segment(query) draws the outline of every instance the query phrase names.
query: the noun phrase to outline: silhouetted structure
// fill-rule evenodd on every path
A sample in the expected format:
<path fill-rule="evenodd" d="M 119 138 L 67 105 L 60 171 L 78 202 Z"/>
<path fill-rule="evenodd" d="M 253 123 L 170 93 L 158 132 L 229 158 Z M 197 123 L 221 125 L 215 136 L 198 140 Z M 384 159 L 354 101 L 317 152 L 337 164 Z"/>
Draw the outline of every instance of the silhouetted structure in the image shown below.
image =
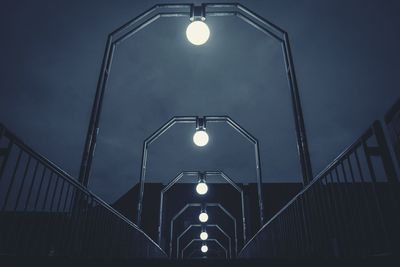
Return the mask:
<path fill-rule="evenodd" d="M 241 219 L 240 202 L 239 195 L 228 184 L 222 183 L 209 185 L 210 188 L 206 200 L 202 197 L 197 195 L 194 190 L 196 184 L 192 183 L 186 183 L 184 184 L 176 184 L 172 192 L 168 194 L 166 214 L 163 227 L 165 232 L 169 234 L 170 222 L 172 217 L 182 208 L 189 203 L 219 203 L 229 211 L 237 220 L 240 224 Z M 265 214 L 267 221 L 278 211 L 294 196 L 303 188 L 302 183 L 264 183 L 263 187 Z M 145 188 L 145 197 L 143 211 L 143 229 L 152 239 L 157 240 L 157 232 L 160 207 L 160 193 L 165 185 L 158 183 L 146 183 Z M 258 211 L 257 186 L 254 182 L 246 185 L 238 184 L 245 192 L 245 210 L 247 221 L 246 226 L 246 236 L 252 237 L 260 227 L 258 217 Z M 138 197 L 138 189 L 139 185 L 137 184 L 120 198 L 111 206 L 132 221 L 135 221 L 136 211 L 136 205 Z M 196 223 L 199 209 L 186 215 L 186 221 L 182 221 L 181 228 L 191 223 Z M 161 245 L 166 250 L 168 246 L 169 238 L 165 238 Z M 238 236 L 242 236 L 242 230 L 239 224 L 239 231 Z M 241 239 L 239 248 L 243 247 L 243 237 Z"/>
<path fill-rule="evenodd" d="M 319 174 L 313 178 L 309 158 L 302 112 L 287 33 L 239 4 L 217 4 L 210 3 L 197 7 L 187 4 L 177 5 L 157 5 L 111 34 L 108 40 L 82 161 L 79 182 L 50 161 L 33 150 L 0 123 L 0 255 L 17 258 L 21 256 L 90 259 L 140 258 L 155 259 L 202 257 L 194 243 L 207 242 L 213 250 L 207 255 L 219 258 L 261 259 L 288 258 L 361 259 L 378 256 L 398 256 L 400 252 L 400 186 L 396 167 L 392 159 L 392 149 L 400 162 L 400 99 L 386 114 L 385 123 L 390 133 L 393 147 L 389 146 L 381 122 L 375 121 L 349 146 Z M 165 185 L 154 183 L 145 184 L 143 207 L 143 230 L 133 223 L 136 218 L 139 187 L 135 186 L 111 206 L 86 189 L 98 130 L 101 105 L 111 64 L 112 56 L 117 44 L 130 37 L 140 28 L 163 16 L 203 16 L 206 8 L 215 9 L 208 14 L 219 16 L 236 16 L 279 41 L 282 45 L 295 116 L 295 124 L 303 184 L 263 184 L 265 214 L 267 221 L 263 226 L 255 215 L 258 211 L 257 184 L 238 184 L 245 193 L 244 216 L 240 210 L 241 200 L 228 183 L 208 183 L 210 188 L 206 199 L 193 193 L 195 184 L 184 183 L 176 184 L 165 198 L 166 206 L 163 223 L 159 228 L 160 193 Z M 210 217 L 206 225 L 197 223 L 197 216 L 204 207 Z M 211 238 L 206 241 L 198 239 L 198 232 L 206 229 Z M 158 245 L 154 240 L 160 232 L 165 233 Z M 172 8 L 184 11 L 168 12 Z"/>

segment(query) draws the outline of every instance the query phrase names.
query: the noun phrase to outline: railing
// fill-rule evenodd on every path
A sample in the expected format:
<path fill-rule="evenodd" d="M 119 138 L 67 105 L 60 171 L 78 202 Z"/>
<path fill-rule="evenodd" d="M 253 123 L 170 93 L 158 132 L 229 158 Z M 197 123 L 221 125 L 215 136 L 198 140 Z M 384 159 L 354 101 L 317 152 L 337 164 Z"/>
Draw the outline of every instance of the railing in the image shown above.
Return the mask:
<path fill-rule="evenodd" d="M 396 155 L 397 161 L 400 167 L 400 99 L 398 99 L 394 105 L 388 111 L 385 116 L 385 122 L 387 126 L 393 146 L 394 151 Z"/>
<path fill-rule="evenodd" d="M 159 246 L 146 235 L 135 225 L 99 198 L 83 187 L 70 176 L 44 157 L 35 152 L 0 124 L 0 255 L 15 256 L 27 255 L 36 256 L 78 257 L 97 258 L 165 258 L 166 255 Z"/>
<path fill-rule="evenodd" d="M 338 157 L 305 188 L 263 226 L 260 230 L 246 245 L 242 250 L 239 256 L 243 258 L 287 257 L 302 258 L 320 257 L 324 258 L 337 257 L 366 257 L 376 255 L 399 255 L 400 234 L 399 183 L 381 126 L 380 122 L 375 122 L 358 140 L 349 147 Z"/>

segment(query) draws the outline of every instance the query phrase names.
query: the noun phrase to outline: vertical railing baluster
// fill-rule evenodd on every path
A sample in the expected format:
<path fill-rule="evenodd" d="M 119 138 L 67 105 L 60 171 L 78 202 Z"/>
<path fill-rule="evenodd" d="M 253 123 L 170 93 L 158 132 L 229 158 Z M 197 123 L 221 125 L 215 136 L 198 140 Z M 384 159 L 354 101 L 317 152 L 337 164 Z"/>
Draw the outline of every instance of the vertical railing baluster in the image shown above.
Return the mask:
<path fill-rule="evenodd" d="M 94 218 L 93 217 L 94 227 L 93 225 L 94 233 L 92 238 L 91 247 L 93 256 L 98 258 L 99 256 L 100 258 L 100 250 L 98 246 L 99 242 L 99 237 L 101 237 L 100 232 L 100 225 L 101 208 L 100 204 L 97 204 L 94 209 L 95 209 Z M 97 202 L 98 201 L 94 202 L 97 203 Z"/>
<path fill-rule="evenodd" d="M 48 232 L 47 232 L 48 228 L 47 227 L 43 227 L 43 225 L 48 225 L 49 223 L 51 212 L 49 211 L 46 215 L 46 208 L 49 203 L 50 206 L 51 202 L 48 202 L 49 194 L 51 194 L 50 189 L 53 182 L 53 179 L 54 173 L 52 170 L 49 177 L 49 182 L 48 182 L 44 199 L 42 206 L 42 210 L 43 212 L 40 225 L 42 233 L 42 237 L 40 240 L 39 244 L 40 252 L 43 256 L 47 256 L 48 254 L 47 248 L 46 246 L 46 242 L 48 242 L 49 236 Z M 48 233 L 46 234 L 48 235 L 43 235 L 43 233 Z"/>
<path fill-rule="evenodd" d="M 315 241 L 314 244 L 316 255 L 322 255 L 320 254 L 324 252 L 324 239 L 326 239 L 326 234 L 327 232 L 325 228 L 326 226 L 324 222 L 323 214 L 323 210 L 321 207 L 322 204 L 319 198 L 319 194 L 317 184 L 317 182 L 310 187 L 313 197 L 313 206 L 314 224 L 313 228 Z"/>
<path fill-rule="evenodd" d="M 79 190 L 79 189 L 75 188 L 71 205 L 71 208 L 70 223 L 68 227 L 67 242 L 67 249 L 72 257 L 76 256 L 76 245 L 77 232 L 79 231 L 78 226 L 78 222 L 80 214 L 80 210 L 79 209 L 81 201 L 81 199 L 83 196 Z"/>
<path fill-rule="evenodd" d="M 52 243 L 52 235 L 53 235 L 52 231 L 54 220 L 55 215 L 53 211 L 53 207 L 59 181 L 59 178 L 57 174 L 56 178 L 51 178 L 56 180 L 55 185 L 53 190 L 49 208 L 48 217 L 46 224 L 45 230 L 48 234 L 49 238 L 48 236 L 46 247 L 46 251 L 47 255 L 52 256 L 55 251 L 55 247 Z"/>
<path fill-rule="evenodd" d="M 11 150 L 13 146 L 13 144 L 11 140 L 10 140 L 7 147 L 4 151 L 2 157 L 4 157 L 0 166 L 0 183 L 2 180 L 4 171 L 6 166 L 9 159 L 9 157 Z"/>
<path fill-rule="evenodd" d="M 349 169 L 350 179 L 353 185 L 353 190 L 352 199 L 355 203 L 355 212 L 356 216 L 354 216 L 355 222 L 354 226 L 355 238 L 355 243 L 357 256 L 361 256 L 366 255 L 365 251 L 362 245 L 366 242 L 365 235 L 368 231 L 368 226 L 366 227 L 362 210 L 362 206 L 360 203 L 360 189 L 356 181 L 355 176 L 351 162 L 351 157 L 349 156 L 346 161 Z"/>
<path fill-rule="evenodd" d="M 19 151 L 16 163 L 14 167 L 12 175 L 9 183 L 7 189 L 4 202 L 1 209 L 1 212 L 4 212 L 8 203 L 8 200 L 10 196 L 11 190 L 15 181 L 17 170 L 18 172 L 18 166 L 19 166 L 23 151 L 22 149 L 19 149 Z"/>
<path fill-rule="evenodd" d="M 64 235 L 64 245 L 65 255 L 67 255 L 71 257 L 73 254 L 71 243 L 72 242 L 73 242 L 72 238 L 73 227 L 74 229 L 73 220 L 75 213 L 74 208 L 76 207 L 75 203 L 77 198 L 77 193 L 76 195 L 77 189 L 72 185 L 70 185 L 70 188 L 72 188 L 71 193 L 71 197 L 69 202 L 68 209 L 69 210 L 65 215 L 66 218 Z"/>
<path fill-rule="evenodd" d="M 32 218 L 32 222 L 26 226 L 28 226 L 29 230 L 27 231 L 28 235 L 25 240 L 25 245 L 24 247 L 28 249 L 32 247 L 31 253 L 27 253 L 28 255 L 32 254 L 36 253 L 34 252 L 39 248 L 37 246 L 33 246 L 30 242 L 34 239 L 34 234 L 38 234 L 35 230 L 36 226 L 39 225 L 39 217 L 37 213 L 38 213 L 38 203 L 40 198 L 40 194 L 42 190 L 43 184 L 47 169 L 46 169 L 42 164 L 43 168 L 39 184 L 37 191 L 36 198 L 35 197 L 31 218 Z"/>
<path fill-rule="evenodd" d="M 381 225 L 382 229 L 381 238 L 383 234 L 383 240 L 382 240 L 385 244 L 387 250 L 390 250 L 388 235 L 385 222 L 383 216 L 383 214 L 381 204 L 379 200 L 379 196 L 377 192 L 376 185 L 376 177 L 372 162 L 370 156 L 368 152 L 368 147 L 365 141 L 362 144 L 363 149 L 366 159 L 367 165 L 371 180 L 371 185 L 374 196 L 374 201 L 376 205 L 378 213 L 379 222 Z M 389 251 L 380 251 L 380 253 L 388 252 Z"/>
<path fill-rule="evenodd" d="M 22 192 L 24 188 L 25 182 L 27 175 L 31 160 L 31 156 L 29 156 L 27 163 L 25 167 L 22 179 L 20 186 L 18 190 L 17 197 L 14 208 L 15 212 L 17 210 L 18 206 L 22 193 Z"/>
<path fill-rule="evenodd" d="M 384 208 L 385 218 L 385 225 L 387 233 L 391 233 L 388 236 L 388 242 L 393 254 L 400 253 L 400 245 L 398 245 L 398 241 L 400 238 L 400 230 L 398 226 L 400 225 L 400 207 L 399 186 L 400 186 L 398 177 L 393 160 L 390 153 L 387 141 L 380 122 L 375 120 L 372 127 L 376 140 L 379 150 L 380 157 L 383 167 L 387 182 L 386 184 L 382 184 L 381 186 L 384 191 L 382 201 L 387 201 L 381 204 Z"/>
<path fill-rule="evenodd" d="M 351 255 L 352 246 L 351 243 L 351 238 L 352 234 L 350 230 L 350 218 L 351 216 L 348 207 L 352 203 L 349 203 L 346 194 L 347 188 L 347 184 L 343 184 L 340 180 L 339 168 L 343 167 L 342 161 L 339 161 L 337 165 L 334 170 L 335 175 L 336 179 L 337 187 L 338 202 L 340 203 L 338 211 L 340 211 L 343 219 L 342 232 L 343 230 L 343 241 L 341 245 L 343 247 L 342 252 L 343 256 L 347 257 Z"/>
<path fill-rule="evenodd" d="M 341 168 L 343 177 L 344 184 L 344 197 L 346 200 L 346 204 L 347 215 L 350 222 L 348 226 L 348 235 L 351 236 L 351 243 L 355 244 L 354 243 L 354 241 L 357 240 L 356 231 L 357 226 L 355 220 L 355 215 L 357 211 L 354 208 L 354 198 L 351 197 L 355 195 L 348 192 L 351 188 L 351 183 L 349 183 L 349 182 L 345 168 L 344 161 L 349 158 L 344 157 L 340 164 Z M 353 245 L 349 245 L 349 250 L 348 252 L 352 255 L 356 255 L 357 251 L 357 247 Z"/>
<path fill-rule="evenodd" d="M 354 153 L 356 160 L 358 173 L 361 181 L 361 186 L 363 194 L 364 201 L 368 217 L 368 224 L 370 229 L 369 236 L 370 234 L 369 242 L 368 246 L 364 246 L 364 247 L 367 251 L 366 252 L 367 254 L 372 253 L 374 252 L 376 244 L 377 243 L 373 242 L 379 238 L 379 234 L 376 228 L 374 221 L 375 219 L 372 213 L 372 206 L 371 206 L 369 194 L 367 190 L 367 183 L 364 177 L 364 173 L 362 169 L 361 163 L 357 150 L 355 150 Z"/>
<path fill-rule="evenodd" d="M 25 234 L 23 229 L 26 229 L 29 224 L 30 220 L 31 219 L 27 218 L 23 221 L 21 220 L 18 228 L 18 232 L 16 236 L 17 244 L 17 251 L 21 251 L 21 255 L 25 253 L 25 249 L 22 245 L 23 242 L 20 240 L 30 232 L 25 231 Z M 28 189 L 27 196 L 24 203 L 22 213 L 27 214 L 28 207 L 28 203 L 30 203 L 30 199 L 32 194 L 33 188 L 34 183 L 36 179 L 36 176 L 39 165 L 39 161 L 37 159 L 34 169 L 30 184 L 29 185 Z"/>
<path fill-rule="evenodd" d="M 295 215 L 297 219 L 296 228 L 297 228 L 296 231 L 298 232 L 299 240 L 299 256 L 300 258 L 303 254 L 304 246 L 304 241 L 303 236 L 304 238 L 302 223 L 302 215 L 300 214 L 300 210 L 299 205 L 300 205 L 298 197 L 294 202 L 295 208 Z"/>
<path fill-rule="evenodd" d="M 335 256 L 340 258 L 341 254 L 340 248 L 339 246 L 342 241 L 342 233 L 340 228 L 343 223 L 343 219 L 339 215 L 338 206 L 337 201 L 338 203 L 335 187 L 333 180 L 332 174 L 333 173 L 329 172 L 326 177 L 327 184 L 328 186 L 327 188 L 329 193 L 329 197 L 331 201 L 332 215 L 336 220 L 335 221 L 337 222 L 335 226 L 335 235 L 333 240 L 332 241 L 333 249 L 335 252 Z"/>
<path fill-rule="evenodd" d="M 24 170 L 21 183 L 18 190 L 17 197 L 15 202 L 14 209 L 13 208 L 14 213 L 13 217 L 14 217 L 13 223 L 11 220 L 11 225 L 14 229 L 14 231 L 9 231 L 9 235 L 13 236 L 14 237 L 9 240 L 12 241 L 12 245 L 9 241 L 9 246 L 14 248 L 15 253 L 17 253 L 18 243 L 18 237 L 19 229 L 21 225 L 23 217 L 25 214 L 17 211 L 20 200 L 24 186 L 31 160 L 31 156 L 28 155 L 28 159 Z"/>
<path fill-rule="evenodd" d="M 52 242 L 54 245 L 54 250 L 55 256 L 59 255 L 61 249 L 60 249 L 62 240 L 59 239 L 61 231 L 62 213 L 62 209 L 59 208 L 61 208 L 62 198 L 64 194 L 64 189 L 66 182 L 63 178 L 62 181 L 61 187 L 59 192 L 59 196 L 57 201 L 53 224 L 52 227 L 52 235 L 51 235 L 53 239 Z"/>

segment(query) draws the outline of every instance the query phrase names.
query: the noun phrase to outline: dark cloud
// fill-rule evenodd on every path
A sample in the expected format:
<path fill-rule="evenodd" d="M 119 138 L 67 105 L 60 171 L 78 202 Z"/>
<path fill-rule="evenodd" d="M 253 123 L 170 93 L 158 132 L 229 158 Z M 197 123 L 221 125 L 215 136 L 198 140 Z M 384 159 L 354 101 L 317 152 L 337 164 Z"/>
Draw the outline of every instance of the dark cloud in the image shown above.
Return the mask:
<path fill-rule="evenodd" d="M 184 19 L 161 19 L 118 47 L 104 104 L 99 138 L 90 186 L 93 191 L 108 200 L 112 200 L 128 190 L 139 179 L 142 141 L 174 115 L 229 115 L 260 140 L 264 181 L 300 181 L 291 106 L 281 50 L 278 44 L 236 18 L 208 18 L 212 33 L 210 41 L 204 47 L 194 47 L 185 40 L 184 30 L 188 22 Z M 83 2 L 55 1 L 5 1 L 0 11 L 1 39 L 0 120 L 36 149 L 76 177 L 78 172 L 91 107 L 107 34 L 127 21 L 153 5 L 157 1 L 87 1 Z M 398 48 L 399 4 L 395 1 L 240 1 L 246 6 L 284 28 L 290 34 L 308 134 L 313 165 L 315 174 L 353 140 L 376 118 L 380 118 L 399 94 L 397 74 L 400 70 Z M 176 126 L 150 148 L 148 178 L 152 181 L 167 181 L 183 170 L 224 170 L 237 182 L 255 181 L 253 148 L 226 126 L 209 124 L 211 144 L 202 151 L 192 146 L 191 139 L 193 128 L 186 126 Z"/>

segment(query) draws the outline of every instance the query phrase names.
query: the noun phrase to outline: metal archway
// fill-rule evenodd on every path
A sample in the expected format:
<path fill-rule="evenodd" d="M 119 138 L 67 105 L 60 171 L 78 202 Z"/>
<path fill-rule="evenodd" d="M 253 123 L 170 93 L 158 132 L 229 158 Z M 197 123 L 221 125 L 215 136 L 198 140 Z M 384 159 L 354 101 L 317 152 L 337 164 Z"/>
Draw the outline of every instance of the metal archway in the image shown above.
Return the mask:
<path fill-rule="evenodd" d="M 185 258 L 184 257 L 184 253 L 187 248 L 192 244 L 195 242 L 204 242 L 203 240 L 199 239 L 194 239 L 190 241 L 183 249 L 181 255 L 181 259 Z M 226 248 L 216 239 L 207 239 L 207 242 L 209 242 L 209 241 L 217 243 L 220 247 L 224 250 L 226 259 L 228 259 L 228 253 Z"/>
<path fill-rule="evenodd" d="M 190 204 L 186 204 L 177 214 L 176 212 L 175 216 L 171 219 L 170 224 L 170 250 L 169 254 L 170 258 L 172 258 L 173 244 L 173 233 L 174 223 L 177 218 L 181 215 L 182 215 L 184 211 L 191 207 L 200 207 L 203 205 L 200 203 L 188 203 Z M 219 207 L 233 222 L 234 223 L 235 241 L 235 249 L 237 252 L 237 242 L 238 244 L 237 235 L 237 227 L 236 218 L 221 205 L 222 204 L 216 203 L 206 203 L 208 207 L 209 206 Z"/>
<path fill-rule="evenodd" d="M 183 117 L 179 116 L 175 116 L 158 129 L 143 142 L 142 163 L 141 167 L 140 184 L 138 199 L 137 218 L 137 225 L 140 226 L 143 203 L 144 185 L 146 179 L 147 161 L 148 148 L 151 144 L 172 127 L 177 124 L 188 123 L 199 124 L 199 120 L 203 120 L 204 126 L 207 122 L 216 123 L 225 122 L 254 146 L 257 187 L 260 222 L 261 227 L 264 222 L 263 193 L 262 195 L 262 179 L 260 159 L 259 144 L 258 140 L 241 126 L 228 116 L 206 116 L 202 118 L 195 116 L 189 116 Z"/>
<path fill-rule="evenodd" d="M 164 194 L 175 184 L 181 179 L 185 176 L 194 176 L 198 177 L 201 173 L 205 176 L 220 176 L 224 179 L 231 185 L 240 193 L 241 197 L 242 222 L 243 240 L 244 244 L 246 241 L 246 221 L 244 209 L 244 194 L 242 189 L 231 179 L 224 172 L 220 171 L 208 171 L 204 172 L 184 171 L 179 174 L 167 185 L 163 188 L 160 194 L 160 209 L 159 216 L 158 239 L 158 243 L 161 244 L 162 236 L 163 211 L 164 209 Z M 226 214 L 231 214 L 225 210 L 227 209 L 220 207 Z M 235 232 L 236 245 L 236 251 L 237 249 L 237 237 Z M 205 205 L 210 207 L 211 203 L 206 203 Z M 236 233 L 236 225 L 235 227 L 235 231 Z"/>
<path fill-rule="evenodd" d="M 85 187 L 88 184 L 97 138 L 99 131 L 100 119 L 103 101 L 112 65 L 114 55 L 117 45 L 128 39 L 147 26 L 162 17 L 193 17 L 195 12 L 200 10 L 204 16 L 235 16 L 239 18 L 249 25 L 255 28 L 268 36 L 281 43 L 291 97 L 292 105 L 294 117 L 298 152 L 304 186 L 312 179 L 312 171 L 304 121 L 300 98 L 288 33 L 276 25 L 240 4 L 236 3 L 228 3 L 224 4 L 212 3 L 207 3 L 200 6 L 196 6 L 192 4 L 158 4 L 126 23 L 109 34 L 107 40 L 100 73 L 95 94 L 82 157 L 79 176 L 79 180 Z"/>
<path fill-rule="evenodd" d="M 199 224 L 191 224 L 179 235 L 177 239 L 176 250 L 177 254 L 177 258 L 179 257 L 180 241 L 181 238 L 191 229 L 195 227 L 203 228 L 214 227 L 216 228 L 227 238 L 229 246 L 228 248 L 229 254 L 229 258 L 232 258 L 232 251 L 231 244 L 232 240 L 230 236 L 217 224 L 207 224 L 203 225 Z M 236 254 L 237 256 L 237 252 L 236 250 Z"/>

